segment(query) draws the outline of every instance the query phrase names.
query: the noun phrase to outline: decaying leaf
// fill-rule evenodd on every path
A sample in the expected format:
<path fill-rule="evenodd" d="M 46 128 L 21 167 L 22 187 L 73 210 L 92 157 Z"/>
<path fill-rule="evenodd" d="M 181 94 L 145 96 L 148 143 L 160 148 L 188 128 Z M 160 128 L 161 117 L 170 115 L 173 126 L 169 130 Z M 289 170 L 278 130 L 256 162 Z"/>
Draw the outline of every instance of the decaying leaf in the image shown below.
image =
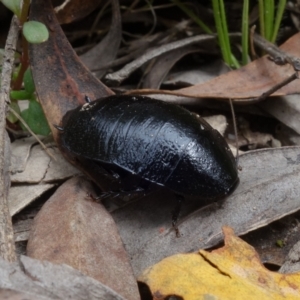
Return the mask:
<path fill-rule="evenodd" d="M 160 90 L 136 90 L 131 92 L 136 93 L 148 94 L 159 93 L 165 93 L 174 95 L 201 98 L 210 98 L 229 99 L 227 98 L 237 99 L 254 98 L 258 97 L 291 75 L 296 73 L 291 65 L 287 64 L 279 66 L 269 59 L 269 55 L 266 55 L 237 70 L 232 71 L 217 77 L 207 82 L 180 89 L 174 91 Z M 282 50 L 293 56 L 299 56 L 300 41 L 299 40 L 300 33 L 297 33 L 285 42 L 280 48 Z M 273 96 L 280 96 L 292 94 L 296 94 L 300 92 L 299 86 L 299 82 L 296 80 L 283 87 L 274 93 Z"/>
<path fill-rule="evenodd" d="M 186 300 L 199 299 L 268 299 L 272 300 L 281 299 L 300 299 L 300 273 L 296 274 L 281 274 L 267 270 L 261 263 L 258 255 L 252 247 L 234 235 L 233 230 L 229 227 L 224 227 L 223 230 L 225 237 L 225 246 L 219 249 L 209 252 L 200 249 L 199 253 L 185 254 L 179 254 L 165 259 L 159 263 L 149 268 L 140 276 L 139 280 L 149 286 L 154 299 L 165 299 L 166 296 L 173 295 L 179 296 Z"/>
<path fill-rule="evenodd" d="M 273 116 L 287 126 L 291 128 L 300 134 L 300 120 L 299 116 L 300 112 L 300 108 L 299 95 L 295 94 L 296 95 L 289 95 L 281 97 L 274 97 L 267 99 L 258 105 L 263 109 L 269 114 Z"/>
<path fill-rule="evenodd" d="M 121 69 L 114 73 L 109 74 L 105 77 L 110 83 L 115 85 L 119 84 L 124 80 L 137 69 L 143 65 L 151 60 L 171 51 L 193 45 L 198 43 L 214 41 L 215 37 L 211 35 L 207 35 L 203 34 L 203 35 L 196 36 L 185 38 L 181 40 L 173 42 L 151 49 L 142 55 L 137 59 L 131 62 L 126 65 Z"/>
<path fill-rule="evenodd" d="M 92 0 L 81 2 L 83 1 L 78 0 L 74 1 L 75 0 L 71 1 L 64 1 L 62 4 L 55 8 L 56 15 L 60 23 L 63 24 L 70 23 L 78 19 L 80 19 L 86 16 L 94 10 L 101 4 L 102 0 L 98 0 L 96 1 Z"/>
<path fill-rule="evenodd" d="M 222 60 L 217 60 L 212 62 L 206 63 L 199 68 L 191 69 L 189 66 L 187 70 L 171 73 L 167 76 L 163 83 L 167 85 L 179 86 L 185 87 L 206 82 L 222 74 L 229 72 L 229 68 Z"/>
<path fill-rule="evenodd" d="M 36 45 L 29 44 L 30 64 L 38 98 L 41 104 L 46 117 L 49 124 L 59 125 L 63 116 L 68 111 L 75 108 L 79 105 L 85 103 L 84 96 L 88 95 L 91 99 L 95 99 L 113 94 L 111 90 L 96 79 L 81 62 L 69 43 L 56 18 L 50 1 L 38 0 L 31 1 L 30 19 L 41 22 L 49 28 L 49 39 L 44 43 Z M 57 129 L 51 126 L 53 137 L 56 142 Z"/>
<path fill-rule="evenodd" d="M 44 261 L 43 262 L 24 256 L 20 256 L 20 262 L 9 263 L 0 257 L 0 295 L 7 295 L 11 297 L 20 297 L 18 298 L 7 298 L 11 300 L 31 299 L 33 300 L 38 299 L 42 300 L 57 299 L 69 299 L 80 300 L 89 299 L 112 300 L 124 300 L 124 298 L 105 285 L 92 278 L 85 276 L 80 272 L 66 265 L 57 265 Z M 2 297 L 0 299 L 7 299 Z M 7 291 L 9 288 L 10 292 Z"/>
<path fill-rule="evenodd" d="M 13 216 L 19 212 L 39 197 L 45 192 L 54 187 L 54 184 L 39 184 L 35 185 L 29 185 L 15 186 L 10 188 L 8 201 L 9 203 L 9 207 L 11 216 Z"/>
<path fill-rule="evenodd" d="M 298 241 L 292 248 L 288 254 L 287 258 L 285 262 L 280 269 L 280 272 L 284 273 L 299 272 L 300 272 L 300 241 Z"/>
<path fill-rule="evenodd" d="M 27 241 L 29 237 L 30 231 L 33 221 L 33 219 L 29 218 L 28 218 L 25 220 L 20 219 L 14 222 L 13 226 L 14 232 L 14 236 L 15 242 Z"/>
<path fill-rule="evenodd" d="M 35 142 L 36 144 L 36 139 L 33 137 L 28 137 L 30 138 L 18 139 L 11 144 L 11 148 L 12 152 L 10 170 L 11 174 L 19 173 L 24 171 L 26 166 L 27 162 L 30 152 L 30 150 Z"/>
<path fill-rule="evenodd" d="M 48 151 L 52 154 L 51 158 L 40 145 L 36 145 L 36 140 L 32 137 L 18 140 L 12 144 L 12 153 L 11 180 L 13 184 L 18 183 L 10 188 L 9 197 L 9 205 L 11 216 L 13 216 L 31 203 L 45 192 L 52 188 L 54 185 L 53 183 L 69 178 L 80 173 L 78 170 L 66 161 L 56 147 L 48 148 Z"/>
<path fill-rule="evenodd" d="M 46 25 L 49 29 L 49 39 L 44 43 L 37 45 L 29 44 L 29 50 L 30 64 L 38 98 L 49 124 L 60 125 L 63 117 L 67 112 L 85 103 L 85 96 L 89 96 L 92 99 L 96 99 L 114 94 L 111 90 L 97 79 L 92 74 L 82 63 L 76 54 L 68 41 L 57 20 L 50 0 L 34 0 L 31 2 L 30 19 L 39 21 Z M 61 151 L 66 159 L 73 163 L 91 177 L 93 177 L 92 171 L 84 164 L 78 161 L 74 161 L 70 155 L 61 149 Z M 55 141 L 59 147 L 58 130 L 53 126 L 51 126 L 52 134 Z M 104 183 L 102 188 L 107 189 Z"/>
<path fill-rule="evenodd" d="M 299 210 L 299 200 L 300 194 L 299 183 L 299 147 L 286 147 L 288 148 L 267 149 L 248 152 L 240 157 L 239 163 L 242 168 L 239 175 L 240 179 L 240 184 L 234 193 L 218 205 L 212 205 L 199 209 L 203 201 L 186 201 L 183 205 L 182 216 L 178 224 L 182 237 L 177 239 L 171 225 L 171 213 L 174 208 L 175 199 L 172 194 L 165 191 L 150 195 L 145 198 L 112 213 L 118 227 L 126 248 L 132 260 L 132 265 L 136 275 L 146 268 L 166 257 L 176 253 L 195 251 L 200 248 L 209 248 L 223 240 L 221 229 L 222 225 L 226 224 L 232 227 L 238 235 L 254 230 Z"/>
<path fill-rule="evenodd" d="M 82 55 L 80 57 L 84 64 L 90 69 L 100 69 L 105 65 L 109 64 L 111 62 L 116 58 L 119 48 L 121 41 L 122 35 L 122 31 L 120 9 L 118 0 L 111 1 L 112 5 L 112 20 L 111 25 L 109 31 L 106 36 L 102 39 L 100 43 L 99 43 L 91 49 Z M 99 70 L 94 73 L 99 78 L 101 78 L 103 74 L 107 71 L 106 70 Z"/>
<path fill-rule="evenodd" d="M 69 180 L 61 186 L 42 208 L 35 218 L 28 241 L 27 254 L 31 257 L 42 260 L 47 260 L 59 264 L 67 264 L 79 270 L 83 273 L 100 281 L 125 297 L 129 299 L 138 299 L 138 292 L 136 284 L 128 258 L 111 215 L 107 212 L 103 206 L 95 202 L 90 194 L 92 187 L 83 177 L 77 177 Z"/>
<path fill-rule="evenodd" d="M 22 172 L 17 172 L 11 175 L 11 181 L 14 183 L 32 183 L 51 182 L 65 179 L 70 177 L 79 173 L 79 171 L 66 161 L 56 147 L 51 148 L 50 151 L 54 158 L 50 157 L 40 145 L 35 145 L 31 150 L 29 156 L 27 160 L 27 151 L 24 155 L 24 159 L 22 156 L 17 156 L 19 157 L 18 161 L 26 161 L 26 166 Z M 22 145 L 21 149 L 25 148 L 25 145 Z"/>
<path fill-rule="evenodd" d="M 188 46 L 185 48 L 174 49 L 174 51 L 169 52 L 162 55 L 156 59 L 148 74 L 145 77 L 143 81 L 143 88 L 159 88 L 162 82 L 171 69 L 175 64 L 176 62 L 186 55 L 191 53 L 198 52 L 199 52 L 199 48 L 193 45 L 192 46 Z"/>

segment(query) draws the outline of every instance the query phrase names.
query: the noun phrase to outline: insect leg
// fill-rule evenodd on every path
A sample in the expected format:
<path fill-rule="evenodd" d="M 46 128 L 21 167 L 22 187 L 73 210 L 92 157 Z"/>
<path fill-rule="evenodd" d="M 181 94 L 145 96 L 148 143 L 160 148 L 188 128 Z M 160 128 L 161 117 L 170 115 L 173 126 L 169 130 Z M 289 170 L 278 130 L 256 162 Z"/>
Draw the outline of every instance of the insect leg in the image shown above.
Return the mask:
<path fill-rule="evenodd" d="M 177 224 L 180 214 L 183 201 L 184 201 L 184 197 L 176 194 L 177 202 L 177 203 L 172 213 L 172 225 L 176 233 L 176 237 L 180 237 L 180 233 Z"/>
<path fill-rule="evenodd" d="M 85 99 L 86 103 L 90 103 L 91 101 L 91 99 L 86 95 L 85 94 Z"/>

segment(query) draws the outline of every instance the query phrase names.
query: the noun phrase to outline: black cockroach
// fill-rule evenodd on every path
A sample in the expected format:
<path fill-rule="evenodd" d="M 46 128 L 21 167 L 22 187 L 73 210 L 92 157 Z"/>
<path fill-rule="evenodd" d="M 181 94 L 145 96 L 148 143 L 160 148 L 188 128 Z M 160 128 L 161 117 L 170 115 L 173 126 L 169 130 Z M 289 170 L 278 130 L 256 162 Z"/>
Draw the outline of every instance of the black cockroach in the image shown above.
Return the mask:
<path fill-rule="evenodd" d="M 198 116 L 179 106 L 142 96 L 115 95 L 90 102 L 87 97 L 87 103 L 67 113 L 62 122 L 60 129 L 60 137 L 61 147 L 71 154 L 75 159 L 92 161 L 97 167 L 99 178 L 94 178 L 95 183 L 104 175 L 110 177 L 112 181 L 117 182 L 117 189 L 130 192 L 140 191 L 145 192 L 151 183 L 167 188 L 175 193 L 179 199 L 193 197 L 203 200 L 215 201 L 225 197 L 233 191 L 239 182 L 236 162 L 224 138 L 204 120 Z M 173 215 L 173 224 L 176 223 L 180 210 L 178 206 Z"/>

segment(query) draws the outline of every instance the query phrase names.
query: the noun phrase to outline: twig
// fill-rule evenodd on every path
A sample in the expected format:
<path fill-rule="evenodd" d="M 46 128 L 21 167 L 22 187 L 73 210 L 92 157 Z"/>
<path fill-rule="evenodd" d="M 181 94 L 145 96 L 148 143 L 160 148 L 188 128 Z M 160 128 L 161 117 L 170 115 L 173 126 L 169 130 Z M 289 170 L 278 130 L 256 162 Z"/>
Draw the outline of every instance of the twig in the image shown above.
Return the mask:
<path fill-rule="evenodd" d="M 285 79 L 281 82 L 275 85 L 266 92 L 261 95 L 261 96 L 257 98 L 257 102 L 261 101 L 265 99 L 278 90 L 289 83 L 299 78 L 297 72 L 295 72 L 295 73 Z"/>
<path fill-rule="evenodd" d="M 271 56 L 272 59 L 275 63 L 279 65 L 283 65 L 288 63 L 292 65 L 295 71 L 300 71 L 300 59 L 297 57 L 295 57 L 286 53 L 280 49 L 275 45 L 272 43 L 268 41 L 258 34 L 255 33 L 253 37 L 255 45 L 262 49 Z"/>
<path fill-rule="evenodd" d="M 10 159 L 10 153 L 6 150 L 9 142 L 7 138 L 7 134 L 5 129 L 6 125 L 6 120 L 7 104 L 10 102 L 9 97 L 11 78 L 15 52 L 18 38 L 19 22 L 16 16 L 14 16 L 11 25 L 5 47 L 1 78 L 0 101 L 0 175 L 0 256 L 8 261 L 16 261 L 15 245 L 11 218 L 8 205 L 8 191 L 10 183 L 8 166 L 7 166 Z"/>
<path fill-rule="evenodd" d="M 299 78 L 298 72 L 295 72 L 295 73 L 285 79 L 279 83 L 275 85 L 267 91 L 260 96 L 256 98 L 238 99 L 234 99 L 234 101 L 232 102 L 239 104 L 255 104 L 264 100 L 272 94 L 284 86 L 293 81 L 296 79 L 300 79 Z"/>
<path fill-rule="evenodd" d="M 120 70 L 114 73 L 106 75 L 105 79 L 109 81 L 113 85 L 119 84 L 138 68 L 144 64 L 152 59 L 157 57 L 165 53 L 178 48 L 185 47 L 185 46 L 201 42 L 206 42 L 210 40 L 215 40 L 216 37 L 213 35 L 204 35 L 206 34 L 198 36 L 190 37 L 161 46 L 150 50 L 146 53 L 137 59 L 131 62 L 126 65 Z"/>

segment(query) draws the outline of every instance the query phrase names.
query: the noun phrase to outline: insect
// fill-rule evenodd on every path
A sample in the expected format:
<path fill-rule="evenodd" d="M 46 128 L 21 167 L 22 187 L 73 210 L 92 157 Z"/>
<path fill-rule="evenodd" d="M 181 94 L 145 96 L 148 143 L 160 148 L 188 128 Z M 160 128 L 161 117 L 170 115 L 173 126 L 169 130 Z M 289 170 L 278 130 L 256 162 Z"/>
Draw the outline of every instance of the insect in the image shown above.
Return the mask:
<path fill-rule="evenodd" d="M 96 168 L 94 181 L 98 184 L 103 176 L 109 177 L 114 187 L 113 192 L 121 191 L 146 193 L 151 183 L 164 187 L 174 192 L 178 199 L 178 204 L 173 214 L 173 225 L 175 225 L 179 215 L 182 200 L 189 197 L 197 197 L 200 201 L 204 199 L 212 202 L 225 197 L 233 191 L 239 182 L 237 167 L 233 156 L 224 138 L 204 120 L 180 106 L 142 96 L 115 95 L 93 101 L 86 97 L 87 103 L 67 113 L 63 119 L 61 127 L 57 127 L 60 131 L 59 136 L 62 148 L 72 155 L 75 160 L 86 161 L 93 164 Z"/>

